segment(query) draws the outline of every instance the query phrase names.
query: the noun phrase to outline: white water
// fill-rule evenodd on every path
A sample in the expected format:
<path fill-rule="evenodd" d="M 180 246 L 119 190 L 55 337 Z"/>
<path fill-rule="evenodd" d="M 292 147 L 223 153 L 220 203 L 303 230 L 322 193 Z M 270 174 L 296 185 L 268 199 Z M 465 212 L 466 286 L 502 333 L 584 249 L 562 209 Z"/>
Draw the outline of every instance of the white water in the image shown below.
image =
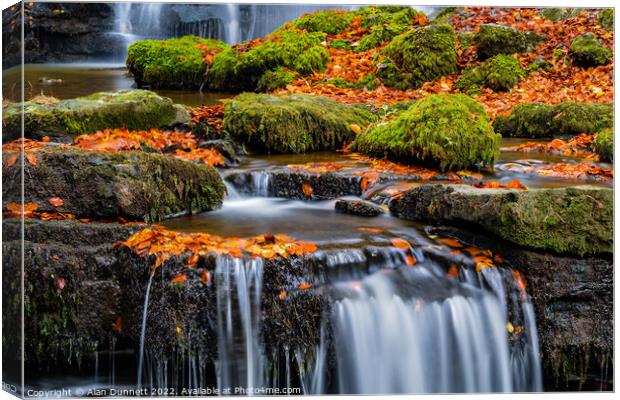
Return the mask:
<path fill-rule="evenodd" d="M 154 275 L 154 273 L 151 273 L 149 279 L 146 290 L 145 298 L 144 302 L 142 320 L 140 342 L 139 358 L 137 378 L 137 384 L 139 390 L 142 386 L 142 372 L 144 361 L 144 347 L 146 328 L 148 312 L 148 308 L 150 291 Z"/>
<path fill-rule="evenodd" d="M 218 386 L 222 389 L 240 386 L 248 388 L 260 387 L 263 383 L 265 375 L 264 368 L 265 362 L 260 340 L 260 306 L 263 264 L 260 259 L 247 260 L 225 256 L 221 256 L 217 258 L 215 275 L 217 304 L 218 353 L 217 368 L 218 372 Z"/>

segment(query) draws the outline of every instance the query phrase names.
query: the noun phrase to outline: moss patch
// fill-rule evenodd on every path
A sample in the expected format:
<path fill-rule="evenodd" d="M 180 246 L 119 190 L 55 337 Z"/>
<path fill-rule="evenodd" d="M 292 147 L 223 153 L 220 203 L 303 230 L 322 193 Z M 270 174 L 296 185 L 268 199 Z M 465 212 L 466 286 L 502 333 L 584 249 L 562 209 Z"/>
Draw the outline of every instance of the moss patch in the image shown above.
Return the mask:
<path fill-rule="evenodd" d="M 33 100 L 24 103 L 24 135 L 29 138 L 32 134 L 75 135 L 94 132 L 106 128 L 118 128 L 125 127 L 131 130 L 141 130 L 158 127 L 170 126 L 177 122 L 179 108 L 168 98 L 160 96 L 153 92 L 142 90 L 116 90 L 118 91 L 100 92 L 87 96 L 73 99 L 61 100 L 52 104 L 39 104 Z M 15 103 L 3 110 L 3 138 L 20 137 L 21 111 L 21 103 Z M 189 120 L 189 116 L 185 110 L 185 117 Z"/>
<path fill-rule="evenodd" d="M 293 27 L 300 30 L 305 30 L 309 32 L 320 32 L 330 34 L 336 34 L 340 33 L 348 26 L 355 15 L 354 13 L 340 10 L 327 10 L 323 11 L 318 11 L 301 17 L 292 22 Z"/>
<path fill-rule="evenodd" d="M 523 53 L 530 52 L 542 41 L 541 37 L 534 33 L 515 30 L 501 25 L 489 25 L 481 25 L 479 32 L 475 35 L 474 42 L 477 47 L 477 52 L 479 59 L 483 60 L 499 54 L 511 55 L 517 53 Z"/>
<path fill-rule="evenodd" d="M 394 38 L 381 54 L 386 58 L 378 72 L 378 76 L 385 84 L 399 89 L 418 88 L 424 83 L 435 80 L 442 76 L 457 73 L 457 57 L 454 32 L 451 26 L 446 24 L 430 25 L 407 32 Z"/>
<path fill-rule="evenodd" d="M 442 170 L 467 168 L 479 164 L 492 165 L 498 154 L 500 136 L 494 133 L 488 118 L 481 105 L 466 95 L 432 95 L 417 102 L 390 121 L 377 124 L 358 136 L 355 142 L 355 150 L 372 155 L 412 163 L 421 163 L 439 166 Z"/>
<path fill-rule="evenodd" d="M 613 162 L 614 150 L 614 135 L 613 130 L 611 127 L 603 130 L 597 133 L 595 138 L 594 147 L 595 151 L 600 157 L 602 161 Z"/>
<path fill-rule="evenodd" d="M 614 9 L 612 8 L 608 8 L 599 12 L 598 16 L 598 20 L 601 25 L 606 29 L 609 30 L 613 30 L 614 28 Z"/>
<path fill-rule="evenodd" d="M 354 138 L 355 134 L 349 125 L 354 124 L 362 128 L 376 119 L 371 113 L 358 107 L 344 105 L 323 97 L 308 95 L 288 95 L 284 96 L 264 95 L 246 93 L 238 96 L 226 104 L 223 128 L 235 138 L 259 151 L 271 153 L 297 153 L 324 150 L 336 150 Z"/>
<path fill-rule="evenodd" d="M 463 92 L 470 94 L 475 94 L 480 93 L 480 87 L 482 86 L 490 88 L 496 91 L 507 91 L 513 88 L 524 75 L 524 71 L 520 67 L 519 62 L 514 56 L 498 55 L 478 65 L 472 67 L 465 70 L 463 74 L 456 83 L 456 87 Z"/>
<path fill-rule="evenodd" d="M 573 64 L 584 67 L 589 67 L 608 64 L 612 56 L 612 51 L 601 44 L 593 33 L 588 32 L 575 38 L 571 43 L 569 50 L 569 56 L 572 58 Z"/>
<path fill-rule="evenodd" d="M 583 10 L 579 8 L 544 8 L 539 14 L 544 17 L 553 21 L 560 21 L 575 17 Z"/>
<path fill-rule="evenodd" d="M 148 85 L 153 88 L 176 88 L 180 89 L 197 88 L 205 82 L 206 71 L 209 65 L 204 59 L 203 51 L 221 52 L 229 47 L 225 43 L 212 39 L 206 39 L 190 35 L 179 38 L 174 38 L 163 40 L 143 40 L 136 42 L 129 46 L 126 63 L 129 70 L 134 76 L 138 86 Z"/>
<path fill-rule="evenodd" d="M 361 25 L 370 31 L 360 39 L 359 44 L 355 49 L 357 51 L 366 51 L 370 49 L 375 48 L 384 43 L 405 32 L 412 24 L 414 18 L 418 17 L 420 13 L 411 7 L 388 7 L 370 7 L 359 10 L 357 14 L 361 16 Z"/>
<path fill-rule="evenodd" d="M 296 75 L 295 73 L 290 71 L 283 68 L 279 68 L 273 71 L 268 71 L 262 75 L 257 85 L 257 90 L 267 92 L 282 88 L 284 88 L 291 83 L 295 79 Z"/>
<path fill-rule="evenodd" d="M 180 213 L 196 213 L 221 207 L 225 188 L 216 170 L 206 165 L 179 160 L 172 157 L 141 152 L 102 153 L 86 152 L 71 148 L 55 148 L 49 147 L 36 152 L 37 165 L 27 165 L 24 189 L 26 194 L 25 201 L 37 203 L 40 211 L 54 211 L 72 213 L 79 217 L 108 218 L 124 217 L 129 220 L 158 221 L 169 215 Z M 19 172 L 19 166 L 9 167 L 3 162 L 3 194 L 6 201 L 19 201 L 19 179 L 14 178 Z M 52 197 L 60 197 L 65 203 L 59 207 L 52 207 L 47 200 Z"/>
<path fill-rule="evenodd" d="M 495 131 L 503 136 L 522 137 L 552 137 L 556 135 L 573 135 L 581 133 L 595 133 L 602 129 L 613 125 L 613 103 L 584 103 L 566 102 L 555 105 L 551 105 L 540 103 L 526 103 L 516 106 L 510 115 L 497 117 L 493 124 Z"/>

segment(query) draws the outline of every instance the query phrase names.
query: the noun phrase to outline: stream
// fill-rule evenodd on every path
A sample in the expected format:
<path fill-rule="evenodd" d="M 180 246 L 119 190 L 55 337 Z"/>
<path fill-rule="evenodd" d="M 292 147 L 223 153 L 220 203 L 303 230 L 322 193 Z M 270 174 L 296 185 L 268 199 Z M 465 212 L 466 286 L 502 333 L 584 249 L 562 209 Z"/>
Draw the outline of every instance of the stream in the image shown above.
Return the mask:
<path fill-rule="evenodd" d="M 290 165 L 311 162 L 349 162 L 344 154 L 320 153 L 307 155 L 247 156 L 238 167 L 220 171 L 228 183 L 228 195 L 221 209 L 197 215 L 174 218 L 162 223 L 169 229 L 187 232 L 208 232 L 222 236 L 243 237 L 280 232 L 299 240 L 315 242 L 319 248 L 306 262 L 317 267 L 312 282 L 314 288 L 329 294 L 335 302 L 323 320 L 320 342 L 313 348 L 267 348 L 262 339 L 263 262 L 219 255 L 211 287 L 216 297 L 217 360 L 207 362 L 203 354 L 188 352 L 168 361 L 155 358 L 144 343 L 151 282 L 146 281 L 140 352 L 99 352 L 91 377 L 46 377 L 34 385 L 43 389 L 71 386 L 80 392 L 97 389 L 148 387 L 150 394 L 173 394 L 158 390 L 243 387 L 249 390 L 241 394 L 263 394 L 252 389 L 297 387 L 305 394 L 336 393 L 357 393 L 362 394 L 539 391 L 543 390 L 535 316 L 529 297 L 514 271 L 503 266 L 477 269 L 473 255 L 453 251 L 420 224 L 391 217 L 388 213 L 372 219 L 338 213 L 334 209 L 335 200 L 301 201 L 270 196 L 268 172 Z M 121 67 L 48 65 L 26 67 L 27 96 L 42 93 L 68 99 L 102 90 L 132 87 L 133 81 Z M 565 156 L 530 153 L 502 153 L 491 178 L 503 181 L 519 178 L 528 187 L 564 186 L 582 183 L 609 185 L 603 182 L 534 176 L 500 168 L 509 163 L 542 163 L 571 161 Z M 226 94 L 157 91 L 188 105 L 214 104 Z M 10 99 L 18 76 L 15 71 L 5 72 L 4 92 Z M 252 174 L 251 185 L 241 186 L 227 178 L 236 173 Z M 58 85 L 43 85 L 37 80 L 42 76 L 64 80 Z M 409 249 L 393 245 L 395 237 L 407 241 Z M 523 141 L 508 140 L 502 146 L 513 146 Z M 372 233 L 364 228 L 381 230 Z"/>

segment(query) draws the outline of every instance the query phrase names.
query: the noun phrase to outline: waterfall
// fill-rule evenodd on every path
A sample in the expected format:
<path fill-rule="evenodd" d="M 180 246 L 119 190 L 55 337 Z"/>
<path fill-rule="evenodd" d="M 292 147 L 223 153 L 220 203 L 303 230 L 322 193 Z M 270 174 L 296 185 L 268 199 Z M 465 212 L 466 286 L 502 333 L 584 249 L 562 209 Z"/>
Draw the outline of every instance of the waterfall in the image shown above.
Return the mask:
<path fill-rule="evenodd" d="M 225 256 L 218 256 L 216 263 L 215 279 L 216 285 L 218 340 L 218 359 L 217 363 L 218 377 L 218 386 L 223 390 L 236 387 L 253 388 L 260 387 L 264 382 L 264 366 L 265 362 L 260 340 L 260 307 L 263 265 L 261 259 L 253 259 L 247 260 Z"/>
<path fill-rule="evenodd" d="M 228 19 L 226 22 L 226 41 L 229 43 L 236 43 L 240 42 L 240 28 L 239 30 L 240 16 L 239 5 L 230 3 L 225 6 L 227 11 Z"/>
<path fill-rule="evenodd" d="M 137 382 L 138 389 L 142 388 L 142 372 L 144 361 L 144 346 L 148 311 L 149 297 L 153 279 L 154 275 L 154 270 L 150 275 L 146 290 L 145 298 L 144 302 L 142 320 L 140 340 L 139 361 L 138 365 Z"/>
<path fill-rule="evenodd" d="M 364 394 L 486 392 L 537 391 L 542 389 L 535 324 L 531 303 L 524 303 L 525 332 L 517 343 L 510 344 L 507 331 L 507 316 L 503 301 L 492 292 L 459 283 L 452 290 L 438 289 L 441 281 L 421 265 L 415 269 L 375 273 L 365 279 L 335 304 L 333 312 L 334 346 L 336 354 L 339 392 Z M 419 283 L 415 289 L 410 288 L 413 281 Z"/>

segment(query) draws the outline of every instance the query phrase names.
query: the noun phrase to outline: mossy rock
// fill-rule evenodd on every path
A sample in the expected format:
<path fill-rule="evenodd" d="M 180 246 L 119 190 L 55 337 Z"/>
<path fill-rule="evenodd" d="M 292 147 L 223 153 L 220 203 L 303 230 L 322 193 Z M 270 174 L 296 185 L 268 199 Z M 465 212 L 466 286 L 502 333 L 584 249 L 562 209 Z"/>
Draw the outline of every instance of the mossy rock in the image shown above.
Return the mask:
<path fill-rule="evenodd" d="M 326 34 L 321 32 L 309 32 L 301 31 L 286 25 L 264 39 L 258 44 L 248 49 L 243 46 L 234 49 L 230 48 L 217 54 L 207 74 L 207 79 L 211 88 L 215 90 L 255 90 L 264 74 L 278 69 L 285 68 L 302 76 L 306 76 L 314 72 L 322 72 L 329 61 L 329 53 L 323 44 L 326 38 Z"/>
<path fill-rule="evenodd" d="M 514 56 L 498 55 L 480 64 L 466 69 L 461 77 L 456 83 L 456 88 L 463 92 L 471 95 L 480 93 L 480 86 L 487 87 L 496 91 L 507 91 L 513 88 L 524 75 L 524 71 L 520 67 L 519 61 Z"/>
<path fill-rule="evenodd" d="M 382 44 L 407 31 L 412 24 L 414 19 L 420 15 L 420 12 L 411 7 L 383 7 L 370 7 L 359 10 L 357 14 L 361 16 L 361 25 L 370 31 L 360 39 L 358 46 L 355 49 L 356 52 L 365 51 L 375 48 Z"/>
<path fill-rule="evenodd" d="M 545 18 L 549 19 L 553 21 L 562 21 L 567 19 L 576 17 L 583 10 L 580 8 L 559 8 L 545 8 L 540 11 L 540 15 Z"/>
<path fill-rule="evenodd" d="M 431 25 L 415 29 L 395 37 L 381 53 L 385 58 L 377 74 L 386 85 L 400 89 L 419 88 L 423 83 L 436 80 L 442 76 L 457 73 L 457 57 L 454 31 L 450 25 L 444 24 L 437 25 Z"/>
<path fill-rule="evenodd" d="M 506 240 L 528 248 L 573 254 L 580 256 L 613 252 L 613 189 L 585 186 L 551 189 L 510 190 L 502 189 L 480 189 L 465 185 L 423 185 L 407 192 L 390 206 L 391 211 L 404 218 L 442 223 L 464 224 L 468 226 L 476 224 Z"/>
<path fill-rule="evenodd" d="M 362 129 L 376 119 L 373 114 L 359 107 L 347 106 L 323 97 L 308 95 L 285 95 L 281 96 L 244 93 L 229 101 L 225 108 L 223 127 L 231 136 L 258 151 L 269 153 L 299 153 L 324 150 L 336 150 L 354 139 L 355 133 L 351 127 L 352 123 Z"/>
<path fill-rule="evenodd" d="M 598 20 L 599 22 L 605 29 L 613 31 L 614 27 L 614 9 L 612 8 L 606 8 L 598 13 Z"/>
<path fill-rule="evenodd" d="M 152 128 L 172 126 L 178 122 L 189 122 L 189 113 L 184 107 L 173 103 L 171 99 L 160 96 L 154 92 L 143 90 L 119 90 L 95 93 L 88 96 L 51 102 L 39 103 L 35 100 L 24 102 L 24 136 L 29 137 L 36 134 L 55 136 L 76 135 L 93 132 L 107 128 L 127 128 L 131 130 L 142 130 Z M 3 140 L 8 140 L 20 137 L 22 103 L 14 103 L 3 109 Z"/>
<path fill-rule="evenodd" d="M 351 48 L 351 43 L 348 41 L 344 39 L 334 39 L 336 40 L 332 40 L 329 44 L 330 49 L 331 48 L 343 50 L 350 50 Z"/>
<path fill-rule="evenodd" d="M 609 127 L 597 133 L 595 137 L 594 148 L 597 154 L 599 154 L 601 160 L 604 161 L 613 162 L 614 156 L 614 135 L 613 128 Z"/>
<path fill-rule="evenodd" d="M 569 50 L 569 55 L 572 59 L 574 65 L 585 67 L 591 67 L 599 65 L 604 65 L 609 63 L 613 54 L 611 50 L 605 47 L 596 37 L 593 33 L 589 32 L 582 35 L 577 36 L 571 43 Z"/>
<path fill-rule="evenodd" d="M 337 34 L 342 32 L 350 24 L 351 20 L 355 17 L 354 13 L 341 10 L 325 10 L 307 14 L 293 21 L 292 26 L 300 30 L 304 30 L 308 32 L 320 32 L 330 34 Z"/>
<path fill-rule="evenodd" d="M 467 95 L 432 95 L 416 102 L 405 111 L 397 114 L 395 118 L 375 125 L 357 137 L 354 146 L 357 151 L 374 156 L 410 163 L 421 163 L 439 167 L 443 170 L 469 168 L 480 164 L 492 166 L 499 150 L 500 136 L 494 133 L 488 117 L 481 105 Z"/>
<path fill-rule="evenodd" d="M 613 103 L 584 103 L 566 102 L 555 105 L 550 105 L 542 103 L 525 103 L 516 106 L 510 115 L 497 117 L 493 124 L 495 131 L 503 136 L 514 137 L 551 137 L 559 135 L 575 135 L 581 133 L 595 133 L 607 127 L 613 126 Z"/>
<path fill-rule="evenodd" d="M 451 18 L 456 14 L 463 10 L 463 8 L 461 7 L 445 7 L 435 15 L 432 21 L 433 24 L 441 23 L 439 24 L 449 23 Z"/>
<path fill-rule="evenodd" d="M 484 60 L 500 54 L 511 55 L 517 53 L 525 53 L 533 51 L 538 44 L 543 40 L 540 36 L 532 32 L 526 32 L 499 25 L 491 24 L 481 26 L 479 31 L 475 36 L 474 43 L 477 47 L 478 58 Z"/>
<path fill-rule="evenodd" d="M 178 38 L 174 38 L 163 40 L 142 40 L 129 45 L 126 63 L 129 70 L 133 75 L 139 88 L 146 85 L 152 88 L 168 88 L 181 89 L 198 88 L 205 82 L 206 72 L 209 65 L 203 56 L 203 52 L 220 52 L 229 48 L 228 44 L 212 39 L 206 39 L 191 35 Z"/>
<path fill-rule="evenodd" d="M 222 204 L 225 187 L 215 168 L 206 165 L 180 160 L 173 157 L 136 151 L 132 152 L 106 153 L 87 152 L 72 148 L 49 146 L 32 154 L 38 159 L 36 165 L 26 164 L 24 185 L 25 202 L 37 203 L 39 211 L 72 213 L 78 217 L 114 219 L 119 216 L 129 220 L 152 222 L 178 213 L 196 213 L 219 208 Z M 3 167 L 3 195 L 6 202 L 20 202 L 19 162 L 10 168 L 5 161 Z M 64 204 L 58 207 L 52 206 L 47 200 L 53 197 L 63 198 Z"/>
<path fill-rule="evenodd" d="M 257 91 L 261 91 L 266 92 L 273 91 L 277 89 L 284 88 L 296 79 L 296 75 L 293 71 L 287 70 L 283 68 L 279 68 L 273 71 L 268 71 L 262 75 L 258 82 L 257 87 Z"/>

